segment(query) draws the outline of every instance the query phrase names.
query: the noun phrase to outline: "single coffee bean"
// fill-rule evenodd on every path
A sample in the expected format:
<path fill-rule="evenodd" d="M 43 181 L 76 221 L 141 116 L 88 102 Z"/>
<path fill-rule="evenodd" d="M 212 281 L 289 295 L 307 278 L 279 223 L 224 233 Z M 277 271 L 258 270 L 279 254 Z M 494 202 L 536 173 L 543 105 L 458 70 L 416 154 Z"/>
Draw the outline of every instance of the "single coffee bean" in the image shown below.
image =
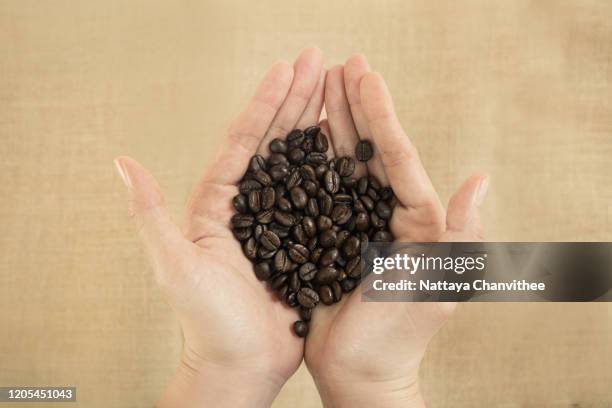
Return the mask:
<path fill-rule="evenodd" d="M 274 186 L 275 194 L 277 198 L 281 197 L 285 197 L 287 192 L 286 186 L 283 184 L 279 183 Z"/>
<path fill-rule="evenodd" d="M 299 320 L 294 323 L 293 328 L 294 332 L 298 337 L 302 338 L 306 337 L 309 331 L 309 327 L 307 323 L 301 320 Z"/>
<path fill-rule="evenodd" d="M 390 218 L 391 214 L 391 209 L 387 203 L 383 201 L 380 201 L 376 203 L 375 210 L 377 215 L 386 220 Z"/>
<path fill-rule="evenodd" d="M 293 147 L 295 148 L 290 149 L 287 155 L 289 162 L 294 164 L 298 164 L 302 163 L 306 155 L 303 149 L 297 147 Z"/>
<path fill-rule="evenodd" d="M 305 180 L 302 185 L 304 189 L 309 197 L 316 197 L 317 194 L 319 189 L 319 185 L 318 182 L 316 182 L 309 180 Z"/>
<path fill-rule="evenodd" d="M 307 237 L 304 231 L 302 224 L 296 224 L 292 229 L 292 236 L 294 237 L 295 241 L 303 245 L 307 244 Z"/>
<path fill-rule="evenodd" d="M 286 153 L 287 151 L 287 143 L 283 140 L 276 138 L 270 142 L 269 147 L 270 151 L 273 153 Z"/>
<path fill-rule="evenodd" d="M 382 187 L 379 192 L 381 201 L 382 200 L 388 200 L 392 197 L 394 196 L 393 189 L 392 191 L 391 187 Z"/>
<path fill-rule="evenodd" d="M 348 188 L 352 188 L 356 187 L 357 183 L 357 180 L 353 177 L 349 177 L 344 177 L 341 179 L 341 183 L 344 187 Z"/>
<path fill-rule="evenodd" d="M 340 285 L 343 291 L 343 292 L 347 293 L 351 291 L 355 288 L 356 284 L 356 281 L 350 278 L 346 278 L 340 282 Z"/>
<path fill-rule="evenodd" d="M 310 261 L 317 264 L 323 252 L 323 248 L 319 248 L 321 247 L 317 248 L 316 248 L 311 252 L 310 257 Z"/>
<path fill-rule="evenodd" d="M 345 241 L 350 235 L 349 231 L 343 230 L 337 233 L 336 242 L 335 246 L 340 249 L 343 245 Z"/>
<path fill-rule="evenodd" d="M 274 218 L 275 212 L 272 208 L 267 210 L 263 210 L 258 213 L 257 212 L 256 218 L 257 222 L 261 224 L 267 224 L 271 223 Z"/>
<path fill-rule="evenodd" d="M 339 252 L 337 248 L 333 247 L 324 251 L 319 260 L 319 265 L 322 266 L 328 266 L 333 264 L 339 256 Z"/>
<path fill-rule="evenodd" d="M 318 152 L 324 153 L 328 151 L 329 145 L 329 143 L 326 135 L 321 132 L 318 132 L 314 138 L 314 150 Z"/>
<path fill-rule="evenodd" d="M 259 240 L 263 232 L 267 230 L 267 225 L 263 224 L 257 224 L 253 229 L 253 235 L 257 241 L 258 240 Z"/>
<path fill-rule="evenodd" d="M 330 229 L 331 230 L 323 231 L 319 236 L 319 244 L 324 248 L 329 248 L 334 246 L 336 242 L 337 234 L 334 230 Z"/>
<path fill-rule="evenodd" d="M 302 182 L 302 178 L 300 170 L 298 168 L 294 168 L 290 173 L 285 183 L 288 190 L 290 190 L 295 187 L 300 185 Z"/>
<path fill-rule="evenodd" d="M 324 164 L 321 164 L 315 167 L 315 171 L 317 179 L 319 179 L 323 178 L 324 174 L 329 170 L 328 166 Z"/>
<path fill-rule="evenodd" d="M 248 197 L 248 204 L 251 211 L 255 213 L 259 212 L 261 209 L 261 196 L 260 191 L 256 190 L 254 190 L 249 192 Z"/>
<path fill-rule="evenodd" d="M 271 283 L 271 287 L 276 290 L 277 290 L 286 285 L 288 278 L 288 274 L 280 274 L 273 278 L 272 282 Z"/>
<path fill-rule="evenodd" d="M 356 158 L 360 161 L 365 162 L 369 160 L 373 157 L 373 149 L 372 145 L 369 141 L 365 140 L 360 140 L 356 145 L 355 150 L 355 154 Z"/>
<path fill-rule="evenodd" d="M 339 204 L 345 205 L 349 205 L 352 204 L 353 200 L 352 196 L 349 194 L 336 194 L 334 197 L 334 203 Z"/>
<path fill-rule="evenodd" d="M 246 257 L 250 259 L 255 259 L 257 255 L 257 245 L 256 241 L 254 237 L 252 237 L 243 243 L 243 251 Z"/>
<path fill-rule="evenodd" d="M 294 292 L 289 292 L 286 299 L 286 302 L 288 306 L 293 308 L 298 306 L 297 298 L 297 294 Z M 289 290 L 291 290 L 290 287 Z"/>
<path fill-rule="evenodd" d="M 303 264 L 303 263 L 307 262 L 310 252 L 306 247 L 300 244 L 293 244 L 289 249 L 288 254 L 291 259 L 295 262 L 299 264 Z"/>
<path fill-rule="evenodd" d="M 306 206 L 308 199 L 308 197 L 306 193 L 303 188 L 299 187 L 293 187 L 290 191 L 290 193 L 291 201 L 294 207 L 298 209 L 302 209 Z"/>
<path fill-rule="evenodd" d="M 288 294 L 289 290 L 288 285 L 285 284 L 278 289 L 276 291 L 277 298 L 282 301 L 286 301 L 286 298 Z"/>
<path fill-rule="evenodd" d="M 313 237 L 316 235 L 317 231 L 317 227 L 316 227 L 314 219 L 308 216 L 302 219 L 302 223 L 304 230 L 305 234 L 309 237 Z"/>
<path fill-rule="evenodd" d="M 348 262 L 345 268 L 345 271 L 348 276 L 352 278 L 358 278 L 361 274 L 361 258 L 360 256 L 356 256 L 349 261 Z"/>
<path fill-rule="evenodd" d="M 257 250 L 257 256 L 259 259 L 263 259 L 265 260 L 270 259 L 274 256 L 277 251 L 276 249 L 270 249 L 266 248 L 263 246 L 259 246 Z"/>
<path fill-rule="evenodd" d="M 252 233 L 252 229 L 250 228 L 236 228 L 232 230 L 232 231 L 234 235 L 239 241 L 243 241 L 251 237 Z"/>
<path fill-rule="evenodd" d="M 248 195 L 249 192 L 254 190 L 258 190 L 262 188 L 262 185 L 256 180 L 243 180 L 239 185 L 239 190 L 241 194 Z"/>
<path fill-rule="evenodd" d="M 287 252 L 283 249 L 281 249 L 275 254 L 274 259 L 274 268 L 277 272 L 281 273 L 285 273 L 288 272 L 291 266 L 291 263 L 287 255 Z"/>
<path fill-rule="evenodd" d="M 390 232 L 382 230 L 380 230 L 375 233 L 372 237 L 372 241 L 375 242 L 390 242 L 394 239 L 393 238 Z"/>
<path fill-rule="evenodd" d="M 243 228 L 250 227 L 252 226 L 254 222 L 254 218 L 252 215 L 246 214 L 235 214 L 231 219 L 231 224 L 233 228 Z"/>
<path fill-rule="evenodd" d="M 340 188 L 340 176 L 335 170 L 330 170 L 325 173 L 324 178 L 324 184 L 325 188 L 328 192 L 333 194 L 337 193 Z"/>
<path fill-rule="evenodd" d="M 315 169 L 311 165 L 305 164 L 300 167 L 300 173 L 302 177 L 302 179 L 306 180 L 315 181 L 317 180 L 317 177 Z"/>
<path fill-rule="evenodd" d="M 322 232 L 328 230 L 332 227 L 333 222 L 332 219 L 326 216 L 322 215 L 320 215 L 317 219 L 317 227 L 318 231 Z"/>
<path fill-rule="evenodd" d="M 343 293 L 342 288 L 338 281 L 333 281 L 335 282 L 332 282 L 330 286 L 331 286 L 334 297 L 334 302 L 339 302 L 342 298 Z"/>
<path fill-rule="evenodd" d="M 330 305 L 334 303 L 334 296 L 332 290 L 329 286 L 325 285 L 324 285 L 319 288 L 318 293 L 322 303 L 326 305 Z"/>
<path fill-rule="evenodd" d="M 301 286 L 301 282 L 298 271 L 293 271 L 290 276 L 289 283 L 289 287 L 290 291 L 295 292 L 299 291 L 299 290 Z"/>
<path fill-rule="evenodd" d="M 254 173 L 261 170 L 265 170 L 266 168 L 266 163 L 264 158 L 260 155 L 255 155 L 250 159 L 249 166 L 249 170 Z"/>
<path fill-rule="evenodd" d="M 333 199 L 330 195 L 323 192 L 323 193 L 319 195 L 319 209 L 321 214 L 327 216 L 331 215 L 331 214 L 333 207 Z"/>
<path fill-rule="evenodd" d="M 275 211 L 274 214 L 274 219 L 280 224 L 284 226 L 290 227 L 294 225 L 296 221 L 296 220 L 295 216 L 291 213 L 283 212 L 279 211 Z"/>
<path fill-rule="evenodd" d="M 269 170 L 269 174 L 272 179 L 272 180 L 276 181 L 280 180 L 285 177 L 289 173 L 288 166 L 284 164 L 273 165 Z"/>
<path fill-rule="evenodd" d="M 345 156 L 337 160 L 337 165 L 336 163 L 337 171 L 341 177 L 347 177 L 353 174 L 353 173 L 355 169 L 355 163 L 353 159 L 349 157 Z"/>
<path fill-rule="evenodd" d="M 261 234 L 260 242 L 262 246 L 270 250 L 277 250 L 280 246 L 281 242 L 279 237 L 273 232 L 269 230 L 264 232 L 263 232 L 262 236 Z"/>
<path fill-rule="evenodd" d="M 305 161 L 309 164 L 313 165 L 317 165 L 326 164 L 327 162 L 327 157 L 325 153 L 317 152 L 312 152 L 307 155 L 306 156 Z"/>
<path fill-rule="evenodd" d="M 339 273 L 339 270 L 331 266 L 325 266 L 327 267 L 320 268 L 317 274 L 315 279 L 317 283 L 324 284 L 328 284 L 334 281 L 337 277 Z"/>
<path fill-rule="evenodd" d="M 271 155 L 270 156 L 267 161 L 268 165 L 271 166 L 283 165 L 288 166 L 289 162 L 285 154 L 280 154 L 276 153 Z"/>
<path fill-rule="evenodd" d="M 369 186 L 369 184 L 368 177 L 364 176 L 358 180 L 357 185 L 357 191 L 359 195 L 365 195 Z"/>
<path fill-rule="evenodd" d="M 314 141 L 313 137 L 309 136 L 305 136 L 304 140 L 301 145 L 301 147 L 304 151 L 307 154 L 313 151 L 314 149 Z"/>
<path fill-rule="evenodd" d="M 373 211 L 374 209 L 375 204 L 373 200 L 368 196 L 366 195 L 362 195 L 360 198 L 360 200 L 364 206 L 368 211 Z"/>
<path fill-rule="evenodd" d="M 355 219 L 355 228 L 359 231 L 366 231 L 368 230 L 370 225 L 369 222 L 369 218 L 367 213 L 363 212 L 360 212 L 356 214 Z"/>
<path fill-rule="evenodd" d="M 269 262 L 265 261 L 267 262 L 262 262 L 258 263 L 255 267 L 255 274 L 258 279 L 264 281 L 268 280 L 271 276 L 272 274 L 272 270 Z"/>
<path fill-rule="evenodd" d="M 305 262 L 307 263 L 302 264 L 299 269 L 299 277 L 304 281 L 310 281 L 314 279 L 318 271 L 316 266 L 314 263 L 310 262 Z"/>
<path fill-rule="evenodd" d="M 243 214 L 247 212 L 248 210 L 248 201 L 247 197 L 243 194 L 238 194 L 233 198 L 232 202 L 234 207 L 236 211 Z"/>
<path fill-rule="evenodd" d="M 269 230 L 273 231 L 279 238 L 283 239 L 289 237 L 290 227 L 283 226 L 275 222 L 271 222 L 269 225 Z"/>
<path fill-rule="evenodd" d="M 309 250 L 311 252 L 317 248 L 318 248 L 318 240 L 317 236 L 314 236 L 308 240 L 306 245 Z"/>
<path fill-rule="evenodd" d="M 271 209 L 274 205 L 275 201 L 275 192 L 274 188 L 270 187 L 265 187 L 261 192 L 261 208 L 267 210 L 267 209 Z"/>
<path fill-rule="evenodd" d="M 331 218 L 334 223 L 338 225 L 342 225 L 348 222 L 351 216 L 352 216 L 352 212 L 348 206 L 344 205 L 338 205 L 334 207 L 331 216 Z"/>
<path fill-rule="evenodd" d="M 288 133 L 288 134 L 286 138 L 288 143 L 292 146 L 299 146 L 303 141 L 305 136 L 303 131 L 299 129 L 295 129 Z"/>
<path fill-rule="evenodd" d="M 320 131 L 320 127 L 315 125 L 311 126 L 310 126 L 304 129 L 304 134 L 307 136 L 313 137 L 317 135 Z"/>
<path fill-rule="evenodd" d="M 272 184 L 272 179 L 270 175 L 264 171 L 260 170 L 254 173 L 254 175 L 255 180 L 256 180 L 263 186 L 268 186 Z"/>
<path fill-rule="evenodd" d="M 300 306 L 298 310 L 298 313 L 300 317 L 303 321 L 310 321 L 312 316 L 312 309 L 310 308 L 305 308 Z"/>
<path fill-rule="evenodd" d="M 369 178 L 369 186 L 377 191 L 381 189 L 382 187 L 378 179 L 374 176 L 370 175 Z"/>
<path fill-rule="evenodd" d="M 287 199 L 283 197 L 279 197 L 277 200 L 277 206 L 280 211 L 285 212 L 289 212 L 292 210 L 292 206 L 291 202 Z"/>
<path fill-rule="evenodd" d="M 306 208 L 306 214 L 313 217 L 317 217 L 319 214 L 319 208 L 317 200 L 314 198 L 310 198 L 308 201 Z"/>
<path fill-rule="evenodd" d="M 386 221 L 378 216 L 376 212 L 371 212 L 370 217 L 371 224 L 374 228 L 381 229 L 386 227 Z"/>
<path fill-rule="evenodd" d="M 342 247 L 342 250 L 345 256 L 349 259 L 359 255 L 360 249 L 360 241 L 357 237 L 353 236 L 349 236 L 345 241 Z"/>
<path fill-rule="evenodd" d="M 336 277 L 336 281 L 340 282 L 348 277 L 345 271 L 344 270 L 340 270 L 340 271 L 337 278 Z"/>
<path fill-rule="evenodd" d="M 316 306 L 319 301 L 319 297 L 317 293 L 313 290 L 309 288 L 301 288 L 297 296 L 298 303 L 302 306 L 306 308 L 312 308 Z"/>
<path fill-rule="evenodd" d="M 377 191 L 372 188 L 369 188 L 367 192 L 367 194 L 372 200 L 376 201 L 380 200 L 380 197 Z"/>

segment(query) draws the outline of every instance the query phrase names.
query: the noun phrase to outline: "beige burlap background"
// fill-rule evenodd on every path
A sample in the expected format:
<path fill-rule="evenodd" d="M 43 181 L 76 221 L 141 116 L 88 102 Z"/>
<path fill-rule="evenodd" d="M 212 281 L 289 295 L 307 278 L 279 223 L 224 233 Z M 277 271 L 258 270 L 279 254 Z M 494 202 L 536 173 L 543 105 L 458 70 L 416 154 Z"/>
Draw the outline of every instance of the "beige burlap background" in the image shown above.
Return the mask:
<path fill-rule="evenodd" d="M 210 159 L 230 118 L 242 105 L 267 66 L 279 58 L 292 59 L 303 45 L 318 44 L 325 52 L 328 66 L 341 62 L 353 52 L 363 52 L 388 80 L 402 121 L 417 146 L 444 201 L 472 170 L 486 169 L 493 177 L 484 217 L 491 240 L 612 240 L 612 3 L 605 1 L 310 1 L 134 1 L 0 0 L 0 385 L 77 385 L 80 407 L 151 407 L 174 368 L 182 345 L 178 324 L 153 282 L 126 213 L 124 189 L 114 172 L 112 158 L 123 153 L 137 158 L 157 176 L 165 190 L 169 206 L 177 218 L 194 182 Z M 423 390 L 431 407 L 612 407 L 612 309 L 607 304 L 466 304 L 433 340 L 422 367 Z M 302 367 L 281 392 L 274 407 L 320 407 L 320 402 L 307 371 Z"/>

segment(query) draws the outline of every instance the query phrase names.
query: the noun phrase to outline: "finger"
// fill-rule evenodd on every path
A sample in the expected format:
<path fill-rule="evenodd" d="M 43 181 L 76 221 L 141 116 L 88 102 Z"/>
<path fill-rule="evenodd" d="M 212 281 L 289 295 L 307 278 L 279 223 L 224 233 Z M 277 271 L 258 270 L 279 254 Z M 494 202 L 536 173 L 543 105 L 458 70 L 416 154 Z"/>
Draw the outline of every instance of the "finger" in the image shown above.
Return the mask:
<path fill-rule="evenodd" d="M 159 185 L 152 175 L 138 163 L 129 157 L 120 157 L 115 160 L 116 167 L 128 191 L 129 213 L 134 220 L 141 240 L 158 279 L 164 281 L 168 279 L 170 273 L 175 274 L 181 271 L 190 271 L 189 265 L 194 258 L 190 256 L 193 250 L 191 243 L 186 240 L 182 234 L 180 229 L 173 221 L 163 202 L 163 197 Z"/>
<path fill-rule="evenodd" d="M 404 206 L 416 208 L 424 206 L 439 205 L 439 199 L 420 160 L 417 150 L 405 133 L 395 113 L 392 100 L 386 85 L 380 74 L 372 72 L 364 75 L 360 87 L 363 109 L 376 147 L 375 151 L 379 154 L 387 177 L 398 199 Z"/>
<path fill-rule="evenodd" d="M 487 193 L 489 184 L 489 177 L 481 174 L 474 174 L 464 182 L 464 183 L 450 199 L 447 211 L 447 230 L 444 236 L 445 240 L 460 241 L 478 241 L 482 240 L 482 227 L 480 221 L 480 216 L 479 209 Z"/>
<path fill-rule="evenodd" d="M 352 118 L 360 140 L 369 140 L 373 143 L 365 114 L 361 103 L 360 84 L 362 77 L 371 70 L 369 64 L 363 55 L 358 54 L 349 58 L 346 62 L 344 68 L 344 84 Z M 375 154 L 366 164 L 369 174 L 373 175 L 384 185 L 388 184 L 381 159 L 379 154 Z"/>
<path fill-rule="evenodd" d="M 256 151 L 274 118 L 288 94 L 293 78 L 293 68 L 287 62 L 277 62 L 269 69 L 246 108 L 237 116 L 228 129 L 227 135 L 215 159 L 205 174 L 203 181 L 220 184 L 234 184 L 242 177 L 247 162 Z"/>
<path fill-rule="evenodd" d="M 335 153 L 338 157 L 345 156 L 354 156 L 355 145 L 360 140 L 353 122 L 345 90 L 344 81 L 344 66 L 338 65 L 329 70 L 327 75 L 325 89 L 325 107 L 331 132 Z M 356 162 L 354 177 L 359 177 L 366 174 L 366 166 L 361 162 Z"/>
<path fill-rule="evenodd" d="M 324 92 L 325 86 L 326 70 L 322 69 L 317 85 L 302 115 L 296 124 L 296 128 L 303 129 L 318 123 L 320 119 L 324 101 Z"/>
<path fill-rule="evenodd" d="M 312 47 L 302 51 L 294 63 L 294 70 L 295 74 L 289 92 L 287 96 L 272 122 L 263 140 L 258 149 L 258 154 L 267 154 L 267 147 L 270 141 L 275 138 L 283 138 L 292 130 L 296 127 L 297 122 L 302 115 L 316 88 L 323 65 L 323 58 L 322 53 L 318 48 Z"/>

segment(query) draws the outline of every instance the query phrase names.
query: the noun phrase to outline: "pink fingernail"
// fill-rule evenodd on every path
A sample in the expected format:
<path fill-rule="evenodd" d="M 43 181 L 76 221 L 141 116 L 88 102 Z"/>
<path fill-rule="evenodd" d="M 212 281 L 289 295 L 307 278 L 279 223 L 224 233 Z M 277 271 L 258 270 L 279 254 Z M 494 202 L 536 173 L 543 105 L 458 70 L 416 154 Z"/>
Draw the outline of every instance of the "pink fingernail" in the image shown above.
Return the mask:
<path fill-rule="evenodd" d="M 131 180 L 128 173 L 123 164 L 119 159 L 114 159 L 114 163 L 119 174 L 122 180 L 127 188 L 132 188 L 132 185 Z"/>
<path fill-rule="evenodd" d="M 479 207 L 483 202 L 486 196 L 489 186 L 490 177 L 488 176 L 487 176 L 483 179 L 482 179 L 477 188 L 474 194 L 473 201 L 473 205 L 477 207 Z"/>

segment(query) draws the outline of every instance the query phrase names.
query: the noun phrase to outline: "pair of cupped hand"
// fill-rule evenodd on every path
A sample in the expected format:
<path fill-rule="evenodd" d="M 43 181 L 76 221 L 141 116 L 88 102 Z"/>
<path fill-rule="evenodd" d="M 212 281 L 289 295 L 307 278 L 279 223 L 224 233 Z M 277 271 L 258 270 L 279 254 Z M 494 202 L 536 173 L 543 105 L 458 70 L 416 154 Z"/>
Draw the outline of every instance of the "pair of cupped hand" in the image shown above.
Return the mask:
<path fill-rule="evenodd" d="M 228 225 L 233 212 L 232 199 L 238 192 L 236 185 L 254 154 L 268 155 L 268 143 L 275 138 L 284 138 L 289 131 L 318 123 L 330 139 L 330 156 L 354 155 L 354 147 L 359 139 L 372 140 L 376 154 L 367 164 L 357 163 L 355 177 L 369 173 L 393 188 L 398 200 L 389 225 L 396 239 L 404 242 L 477 241 L 481 236 L 478 208 L 486 195 L 488 177 L 478 174 L 471 176 L 451 198 L 445 211 L 413 145 L 397 118 L 389 91 L 381 75 L 372 71 L 364 56 L 356 55 L 327 71 L 323 66 L 323 54 L 315 47 L 302 51 L 293 64 L 278 62 L 271 66 L 245 108 L 230 125 L 217 155 L 194 190 L 187 206 L 185 227 L 181 228 L 173 221 L 165 207 L 160 187 L 151 174 L 129 157 L 118 157 L 116 164 L 129 192 L 129 210 L 153 268 L 158 283 L 179 320 L 184 334 L 184 349 L 178 370 L 159 401 L 159 407 L 240 406 L 269 406 L 283 385 L 304 359 L 326 406 L 421 406 L 423 402 L 418 391 L 418 368 L 429 340 L 454 309 L 453 303 L 362 303 L 358 289 L 335 305 L 318 307 L 314 311 L 309 334 L 306 340 L 296 337 L 289 329 L 298 318 L 296 312 L 274 298 L 263 283 L 256 279 L 251 262 L 244 256 Z M 327 118 L 320 120 L 324 105 Z"/>

